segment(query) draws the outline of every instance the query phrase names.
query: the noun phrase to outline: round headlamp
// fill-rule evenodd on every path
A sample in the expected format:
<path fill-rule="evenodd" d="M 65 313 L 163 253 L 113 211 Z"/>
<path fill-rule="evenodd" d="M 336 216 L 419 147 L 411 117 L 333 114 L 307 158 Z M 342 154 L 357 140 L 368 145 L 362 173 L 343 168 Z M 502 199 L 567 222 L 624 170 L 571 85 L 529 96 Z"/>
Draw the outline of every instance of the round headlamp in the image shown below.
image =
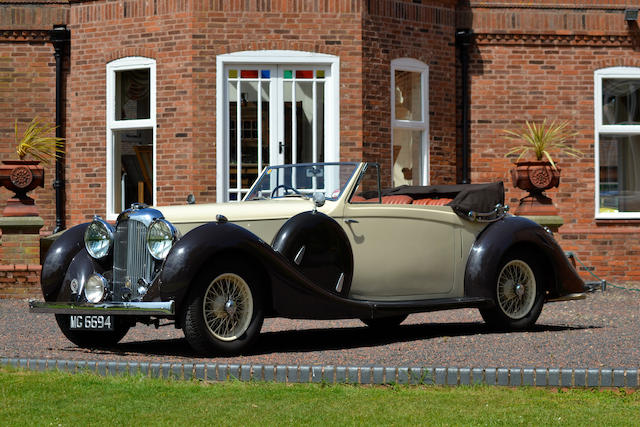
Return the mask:
<path fill-rule="evenodd" d="M 94 258 L 99 259 L 105 257 L 109 252 L 113 243 L 113 227 L 109 224 L 97 216 L 86 230 L 84 236 L 85 246 L 89 254 Z"/>
<path fill-rule="evenodd" d="M 147 247 L 150 254 L 157 260 L 164 260 L 176 239 L 177 233 L 176 229 L 167 221 L 163 219 L 158 219 L 152 223 L 147 232 Z"/>
<path fill-rule="evenodd" d="M 95 303 L 101 302 L 104 298 L 108 284 L 107 280 L 103 276 L 96 274 L 94 274 L 89 277 L 84 287 L 84 293 L 86 298 L 88 302 Z"/>

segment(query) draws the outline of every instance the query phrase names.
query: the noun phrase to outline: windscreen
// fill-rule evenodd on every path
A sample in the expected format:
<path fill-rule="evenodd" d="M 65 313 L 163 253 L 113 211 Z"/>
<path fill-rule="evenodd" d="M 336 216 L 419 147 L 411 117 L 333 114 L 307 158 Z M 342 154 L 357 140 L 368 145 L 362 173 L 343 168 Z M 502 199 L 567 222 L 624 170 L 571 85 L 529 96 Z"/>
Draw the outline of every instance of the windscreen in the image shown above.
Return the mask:
<path fill-rule="evenodd" d="M 310 197 L 315 193 L 323 193 L 326 200 L 337 200 L 344 190 L 347 184 L 352 178 L 357 167 L 358 163 L 315 163 L 313 164 L 295 164 L 269 167 L 265 170 L 244 200 L 260 200 L 293 197 Z"/>

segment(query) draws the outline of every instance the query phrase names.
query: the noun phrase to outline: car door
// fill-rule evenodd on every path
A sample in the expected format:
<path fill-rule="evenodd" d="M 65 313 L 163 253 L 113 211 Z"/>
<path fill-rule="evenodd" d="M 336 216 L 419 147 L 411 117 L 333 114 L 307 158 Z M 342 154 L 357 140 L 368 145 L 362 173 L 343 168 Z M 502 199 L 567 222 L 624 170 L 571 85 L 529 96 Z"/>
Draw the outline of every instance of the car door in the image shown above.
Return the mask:
<path fill-rule="evenodd" d="M 350 240 L 354 257 L 354 274 L 350 294 L 351 298 L 374 300 L 406 300 L 445 297 L 451 297 L 454 292 L 455 274 L 457 258 L 455 254 L 460 252 L 460 243 L 459 220 L 450 208 L 438 206 L 413 206 L 409 204 L 394 205 L 377 202 L 350 202 L 345 203 L 344 214 L 341 223 Z"/>

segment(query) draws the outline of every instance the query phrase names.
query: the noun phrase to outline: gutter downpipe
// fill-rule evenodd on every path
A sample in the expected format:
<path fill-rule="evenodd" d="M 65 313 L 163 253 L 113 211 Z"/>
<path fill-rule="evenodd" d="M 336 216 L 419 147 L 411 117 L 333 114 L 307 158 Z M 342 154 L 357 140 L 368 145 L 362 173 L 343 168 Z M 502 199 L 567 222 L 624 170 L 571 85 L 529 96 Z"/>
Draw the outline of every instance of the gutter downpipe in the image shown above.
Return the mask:
<path fill-rule="evenodd" d="M 56 97 L 55 101 L 56 109 L 56 137 L 64 137 L 63 118 L 63 111 L 64 107 L 63 96 L 63 55 L 70 54 L 68 48 L 70 41 L 70 32 L 65 25 L 54 25 L 53 30 L 50 31 L 50 40 L 54 48 L 54 54 L 56 65 Z M 65 221 L 65 212 L 64 208 L 65 200 L 65 187 L 64 172 L 66 148 L 66 141 L 65 144 L 65 152 L 56 158 L 55 167 L 55 179 L 52 186 L 55 190 L 56 212 L 56 226 L 53 233 L 60 232 L 66 228 Z"/>
<path fill-rule="evenodd" d="M 471 46 L 473 38 L 473 31 L 469 29 L 456 30 L 456 43 L 459 47 L 461 70 L 461 87 L 462 109 L 461 113 L 462 143 L 462 184 L 467 184 L 471 182 L 470 178 L 469 155 L 469 112 L 470 108 L 469 91 L 469 47 Z"/>

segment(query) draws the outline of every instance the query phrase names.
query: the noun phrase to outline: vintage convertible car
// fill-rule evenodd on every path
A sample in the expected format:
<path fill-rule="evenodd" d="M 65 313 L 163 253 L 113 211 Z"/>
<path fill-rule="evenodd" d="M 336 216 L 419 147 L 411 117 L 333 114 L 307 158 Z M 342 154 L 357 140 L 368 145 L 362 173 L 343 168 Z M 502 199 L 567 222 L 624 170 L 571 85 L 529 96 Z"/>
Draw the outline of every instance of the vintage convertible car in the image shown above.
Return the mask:
<path fill-rule="evenodd" d="M 380 189 L 380 167 L 373 163 L 326 163 L 267 167 L 240 203 L 154 207 L 135 205 L 120 214 L 114 226 L 96 216 L 92 222 L 70 228 L 53 243 L 43 264 L 41 281 L 45 302 L 30 301 L 31 312 L 55 312 L 57 323 L 68 339 L 80 346 L 92 347 L 114 345 L 138 322 L 157 325 L 161 319 L 167 319 L 183 330 L 188 342 L 198 352 L 231 354 L 246 351 L 259 333 L 265 317 L 321 319 L 358 318 L 371 327 L 384 329 L 399 325 L 410 313 L 476 306 L 487 323 L 497 328 L 520 329 L 534 325 L 546 301 L 584 298 L 584 284 L 549 231 L 529 220 L 505 213 L 503 183 Z"/>

